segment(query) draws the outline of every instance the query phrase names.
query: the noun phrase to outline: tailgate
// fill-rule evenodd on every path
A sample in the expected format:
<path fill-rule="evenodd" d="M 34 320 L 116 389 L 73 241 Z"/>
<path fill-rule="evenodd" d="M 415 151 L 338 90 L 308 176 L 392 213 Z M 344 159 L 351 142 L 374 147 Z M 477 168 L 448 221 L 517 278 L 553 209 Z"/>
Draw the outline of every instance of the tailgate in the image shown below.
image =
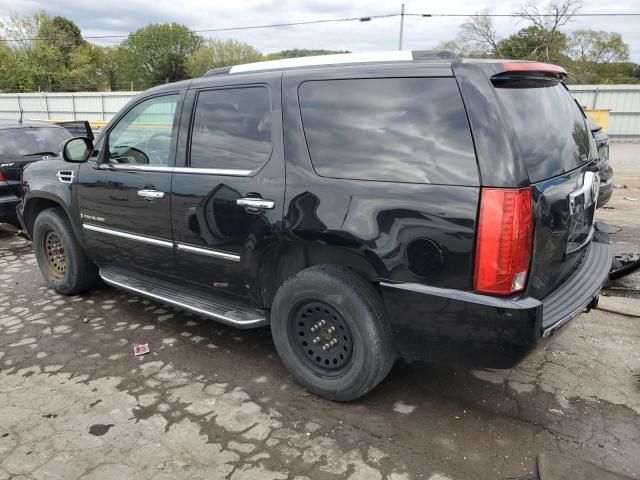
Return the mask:
<path fill-rule="evenodd" d="M 538 80 L 529 76 L 525 80 L 508 78 L 494 83 L 498 96 L 510 119 L 525 162 L 531 184 L 534 221 L 533 249 L 527 291 L 530 296 L 541 299 L 548 295 L 576 269 L 584 258 L 593 233 L 593 222 L 599 187 L 599 178 L 596 164 L 597 154 L 594 140 L 583 114 L 562 83 L 545 78 Z"/>

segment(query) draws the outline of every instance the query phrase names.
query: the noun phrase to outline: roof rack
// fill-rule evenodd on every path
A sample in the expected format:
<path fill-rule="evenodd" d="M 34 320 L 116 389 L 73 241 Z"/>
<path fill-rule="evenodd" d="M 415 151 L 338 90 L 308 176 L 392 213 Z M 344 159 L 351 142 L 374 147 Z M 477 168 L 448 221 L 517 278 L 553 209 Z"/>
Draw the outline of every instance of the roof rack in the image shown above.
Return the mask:
<path fill-rule="evenodd" d="M 391 51 L 356 53 L 324 55 L 292 58 L 251 63 L 209 70 L 204 76 L 208 77 L 226 74 L 245 73 L 260 71 L 278 70 L 302 67 L 377 62 L 404 62 L 416 60 L 421 61 L 452 61 L 460 58 L 454 53 L 446 50 L 420 51 Z"/>

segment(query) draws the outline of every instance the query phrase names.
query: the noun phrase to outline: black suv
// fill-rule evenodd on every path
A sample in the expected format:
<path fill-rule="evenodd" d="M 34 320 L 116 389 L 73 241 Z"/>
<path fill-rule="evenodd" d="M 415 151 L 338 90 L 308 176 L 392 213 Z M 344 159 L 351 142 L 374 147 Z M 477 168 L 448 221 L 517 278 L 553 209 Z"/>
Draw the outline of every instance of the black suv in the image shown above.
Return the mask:
<path fill-rule="evenodd" d="M 21 199 L 21 172 L 25 166 L 36 161 L 53 158 L 59 155 L 61 143 L 73 136 L 64 128 L 44 122 L 34 121 L 8 120 L 0 119 L 0 223 L 7 223 L 18 226 L 16 211 Z"/>
<path fill-rule="evenodd" d="M 155 87 L 134 99 L 110 122 L 94 143 L 83 137 L 66 142 L 62 160 L 36 163 L 24 170 L 22 224 L 33 241 L 38 262 L 46 279 L 59 293 L 74 294 L 89 289 L 99 277 L 106 283 L 243 329 L 269 325 L 279 356 L 295 378 L 313 393 L 335 400 L 354 400 L 374 388 L 387 374 L 397 357 L 499 368 L 514 366 L 543 338 L 594 304 L 612 263 L 606 236 L 597 232 L 593 220 L 598 193 L 597 150 L 583 114 L 561 81 L 566 72 L 558 66 L 530 62 L 461 60 L 445 52 L 404 52 L 357 54 L 274 61 L 213 70 L 201 78 Z"/>

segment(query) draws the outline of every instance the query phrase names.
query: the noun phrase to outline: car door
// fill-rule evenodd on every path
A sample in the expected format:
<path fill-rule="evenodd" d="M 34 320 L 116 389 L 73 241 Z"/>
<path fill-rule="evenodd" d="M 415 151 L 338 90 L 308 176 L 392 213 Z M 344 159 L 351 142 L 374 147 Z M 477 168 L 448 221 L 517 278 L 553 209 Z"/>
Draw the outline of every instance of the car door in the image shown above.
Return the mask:
<path fill-rule="evenodd" d="M 280 74 L 264 75 L 264 83 L 228 85 L 229 79 L 220 80 L 212 86 L 193 89 L 188 93 L 189 118 L 182 122 L 191 125 L 185 133 L 183 166 L 175 169 L 172 188 L 172 218 L 177 274 L 185 280 L 260 304 L 259 270 L 261 262 L 271 247 L 275 245 L 282 214 L 284 191 L 284 168 L 280 95 Z"/>
<path fill-rule="evenodd" d="M 78 212 L 89 254 L 101 265 L 114 265 L 132 269 L 151 270 L 171 275 L 174 268 L 173 245 L 171 232 L 170 203 L 171 175 L 174 164 L 178 117 L 183 95 L 177 92 L 146 97 L 132 105 L 109 129 L 99 141 L 97 159 L 81 165 L 77 181 L 77 196 Z"/>

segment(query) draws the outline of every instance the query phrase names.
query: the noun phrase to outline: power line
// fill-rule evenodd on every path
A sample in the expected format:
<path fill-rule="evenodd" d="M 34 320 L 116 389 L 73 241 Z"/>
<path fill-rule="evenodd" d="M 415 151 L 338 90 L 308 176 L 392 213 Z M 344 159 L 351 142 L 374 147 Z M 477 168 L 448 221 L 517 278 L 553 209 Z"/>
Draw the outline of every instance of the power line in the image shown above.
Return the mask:
<path fill-rule="evenodd" d="M 358 17 L 350 17 L 327 19 L 321 19 L 304 21 L 230 27 L 226 27 L 211 29 L 188 29 L 193 33 L 212 33 L 230 31 L 237 31 L 259 29 L 300 26 L 316 24 L 346 22 L 368 22 L 377 19 L 400 17 L 402 14 L 406 17 L 419 17 L 423 18 L 442 17 L 458 18 L 479 17 L 494 17 L 519 18 L 522 16 L 514 13 L 508 14 L 478 13 L 471 14 L 435 13 L 391 13 L 389 14 L 373 15 Z M 630 17 L 640 16 L 640 13 L 631 12 L 627 13 L 575 13 L 573 17 Z M 112 39 L 125 38 L 137 35 L 133 32 L 128 34 L 112 35 L 103 35 L 83 36 L 82 38 L 86 40 Z M 41 41 L 51 40 L 50 38 L 44 37 L 31 37 L 33 38 L 11 39 L 1 38 L 0 42 Z M 553 17 L 556 15 L 550 14 L 537 14 L 531 16 L 540 17 Z M 168 35 L 172 32 L 166 32 Z"/>

